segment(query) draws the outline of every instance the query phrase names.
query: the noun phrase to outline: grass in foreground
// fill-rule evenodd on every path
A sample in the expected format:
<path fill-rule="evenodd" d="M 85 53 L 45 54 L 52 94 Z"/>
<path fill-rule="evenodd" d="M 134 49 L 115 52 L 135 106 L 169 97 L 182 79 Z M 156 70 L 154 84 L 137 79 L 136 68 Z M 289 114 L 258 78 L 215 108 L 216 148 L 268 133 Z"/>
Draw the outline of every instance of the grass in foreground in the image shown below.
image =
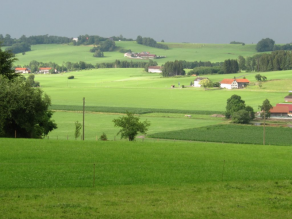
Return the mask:
<path fill-rule="evenodd" d="M 36 218 L 78 218 L 82 219 L 95 218 L 168 218 L 166 219 L 176 218 L 254 218 L 258 219 L 291 218 L 292 196 L 292 181 L 280 181 L 258 182 L 253 181 L 249 182 L 226 182 L 176 186 L 145 185 L 137 186 L 114 186 L 90 188 L 58 189 L 32 189 L 0 190 L 0 200 L 1 204 L 0 213 L 2 218 L 21 218 L 25 219 Z"/>
<path fill-rule="evenodd" d="M 186 140 L 201 141 L 229 143 L 252 144 L 263 144 L 263 126 L 243 125 L 236 125 L 230 124 L 228 125 L 217 125 L 197 128 L 181 130 L 151 134 L 149 137 L 155 138 L 170 139 Z M 291 145 L 292 143 L 291 128 L 285 127 L 266 127 L 266 145 Z"/>
<path fill-rule="evenodd" d="M 206 143 L 168 142 L 151 143 L 133 142 L 54 141 L 19 139 L 0 139 L 0 200 L 1 204 L 0 213 L 2 218 L 119 218 L 290 218 L 292 213 L 292 181 L 291 174 L 292 170 L 291 147 L 284 147 Z M 93 163 L 96 163 L 96 176 L 95 187 L 93 187 L 94 172 Z"/>

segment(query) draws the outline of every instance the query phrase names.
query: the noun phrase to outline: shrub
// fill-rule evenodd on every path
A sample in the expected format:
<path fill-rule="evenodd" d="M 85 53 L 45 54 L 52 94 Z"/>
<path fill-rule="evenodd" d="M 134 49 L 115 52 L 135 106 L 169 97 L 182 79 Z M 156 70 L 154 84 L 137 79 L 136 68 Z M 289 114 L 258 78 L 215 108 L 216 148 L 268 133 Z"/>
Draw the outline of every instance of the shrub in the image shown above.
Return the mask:
<path fill-rule="evenodd" d="M 214 82 L 213 85 L 213 87 L 220 87 L 220 82 Z"/>
<path fill-rule="evenodd" d="M 107 141 L 108 140 L 106 134 L 104 133 L 100 136 L 99 140 L 103 141 Z"/>
<path fill-rule="evenodd" d="M 182 84 L 182 88 L 185 88 L 184 84 L 183 86 Z"/>
<path fill-rule="evenodd" d="M 73 74 L 72 76 L 68 76 L 68 79 L 74 79 L 74 78 Z"/>

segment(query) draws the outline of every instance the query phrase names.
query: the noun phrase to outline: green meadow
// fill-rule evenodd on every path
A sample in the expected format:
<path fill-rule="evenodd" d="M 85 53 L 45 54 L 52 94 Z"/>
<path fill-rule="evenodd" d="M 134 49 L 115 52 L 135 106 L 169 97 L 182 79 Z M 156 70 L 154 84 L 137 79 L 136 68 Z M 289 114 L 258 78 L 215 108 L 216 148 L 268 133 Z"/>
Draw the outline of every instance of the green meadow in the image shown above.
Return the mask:
<path fill-rule="evenodd" d="M 251 56 L 257 53 L 255 49 L 255 45 L 244 45 L 246 46 L 231 44 L 211 44 L 173 43 L 164 43 L 169 46 L 169 50 L 158 49 L 138 44 L 134 41 L 116 41 L 117 50 L 112 52 L 104 52 L 105 57 L 99 58 L 95 58 L 89 51 L 92 46 L 78 46 L 53 44 L 43 45 L 32 45 L 31 47 L 32 51 L 28 52 L 24 55 L 20 54 L 15 55 L 19 60 L 15 63 L 22 66 L 30 63 L 30 61 L 35 60 L 41 62 L 54 62 L 60 65 L 67 61 L 74 62 L 84 61 L 93 64 L 105 62 L 114 62 L 115 60 L 142 61 L 138 60 L 125 58 L 123 53 L 117 51 L 122 48 L 126 49 L 130 49 L 134 52 L 139 52 L 146 51 L 159 56 L 166 56 L 166 58 L 156 59 L 159 65 L 161 65 L 168 61 L 180 60 L 193 61 L 202 61 L 221 62 L 227 59 L 237 59 L 239 55 L 246 56 Z"/>
<path fill-rule="evenodd" d="M 52 140 L 1 139 L 0 154 L 0 196 L 1 204 L 0 213 L 2 218 L 176 218 L 180 217 L 187 218 L 290 218 L 292 201 L 291 154 L 291 147 L 209 143 L 171 142 L 110 142 Z"/>
<path fill-rule="evenodd" d="M 267 127 L 267 145 L 261 145 L 262 137 L 262 127 L 231 125 L 229 121 L 221 117 L 225 110 L 227 99 L 234 94 L 240 95 L 246 104 L 258 111 L 258 107 L 265 99 L 269 99 L 272 105 L 283 102 L 285 97 L 291 89 L 292 71 L 260 72 L 269 79 L 259 87 L 255 79 L 255 73 L 240 73 L 225 75 L 211 75 L 205 76 L 214 82 L 218 82 L 225 78 L 245 77 L 252 82 L 246 89 L 230 90 L 213 88 L 206 90 L 189 86 L 195 77 L 183 77 L 163 78 L 158 74 L 147 73 L 142 69 L 114 69 L 86 70 L 59 74 L 37 74 L 34 79 L 40 82 L 41 89 L 51 97 L 53 117 L 59 127 L 42 140 L 24 139 L 0 139 L 0 214 L 2 218 L 167 218 L 291 218 L 292 210 L 292 169 L 290 128 L 278 127 Z M 116 42 L 116 46 L 137 52 L 146 51 L 159 55 L 165 55 L 167 58 L 157 60 L 160 65 L 168 61 L 176 60 L 199 61 L 223 61 L 230 58 L 235 59 L 240 55 L 250 56 L 255 54 L 255 45 L 224 45 L 167 43 L 169 50 L 162 50 L 139 45 L 134 42 Z M 118 51 L 106 52 L 104 58 L 93 58 L 88 46 L 50 45 L 36 45 L 24 55 L 17 55 L 17 65 L 27 64 L 32 60 L 58 63 L 83 61 L 94 64 L 98 62 L 112 62 L 116 60 L 128 60 Z M 123 116 L 126 111 L 134 112 L 142 121 L 147 120 L 152 123 L 146 136 L 140 136 L 133 142 L 122 140 L 116 135 L 119 130 L 113 123 L 113 119 Z M 74 139 L 75 121 L 82 122 L 82 101 L 85 97 L 85 141 Z M 110 141 L 98 141 L 99 136 L 104 132 Z M 69 75 L 74 75 L 75 79 L 68 79 Z"/>

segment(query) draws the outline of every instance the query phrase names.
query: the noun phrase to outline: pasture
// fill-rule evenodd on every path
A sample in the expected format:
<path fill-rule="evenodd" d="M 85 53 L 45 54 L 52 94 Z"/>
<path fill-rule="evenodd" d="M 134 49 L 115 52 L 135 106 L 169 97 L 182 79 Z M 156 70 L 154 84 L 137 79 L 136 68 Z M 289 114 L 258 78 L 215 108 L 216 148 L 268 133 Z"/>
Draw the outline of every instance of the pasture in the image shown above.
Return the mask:
<path fill-rule="evenodd" d="M 42 140 L 14 139 L 1 139 L 0 154 L 1 163 L 0 168 L 0 199 L 2 204 L 0 212 L 3 218 L 134 218 L 256 218 L 289 218 L 291 213 L 291 192 L 292 188 L 291 167 L 291 147 L 230 144 L 175 142 L 113 142 Z"/>
<path fill-rule="evenodd" d="M 246 56 L 251 56 L 257 53 L 255 49 L 255 45 L 244 45 L 246 46 L 231 44 L 197 44 L 187 43 L 189 44 L 181 43 L 182 44 L 174 43 L 165 43 L 171 49 L 167 50 L 159 49 L 138 44 L 134 41 L 116 41 L 117 51 L 109 52 L 104 52 L 105 57 L 99 58 L 93 57 L 93 53 L 89 52 L 89 51 L 92 46 L 78 46 L 54 44 L 42 45 L 32 45 L 31 47 L 32 51 L 28 52 L 24 55 L 20 54 L 15 55 L 19 60 L 15 63 L 22 66 L 30 63 L 30 61 L 35 60 L 41 62 L 54 62 L 60 65 L 67 61 L 74 62 L 84 61 L 93 64 L 105 62 L 115 62 L 115 60 L 124 60 L 137 62 L 142 60 L 131 59 L 125 58 L 123 53 L 120 53 L 118 50 L 123 48 L 126 49 L 130 49 L 134 52 L 141 52 L 146 51 L 159 56 L 166 56 L 166 58 L 156 59 L 159 65 L 161 65 L 168 61 L 180 60 L 193 61 L 202 61 L 221 62 L 227 59 L 237 59 L 239 55 Z"/>

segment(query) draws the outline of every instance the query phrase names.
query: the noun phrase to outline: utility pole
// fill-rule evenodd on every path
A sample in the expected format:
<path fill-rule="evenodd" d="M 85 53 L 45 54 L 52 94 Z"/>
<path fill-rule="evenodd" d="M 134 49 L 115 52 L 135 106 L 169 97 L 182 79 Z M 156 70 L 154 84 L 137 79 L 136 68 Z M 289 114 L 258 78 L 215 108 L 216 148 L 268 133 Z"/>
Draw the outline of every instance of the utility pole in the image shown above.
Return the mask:
<path fill-rule="evenodd" d="M 264 115 L 264 121 L 263 134 L 263 145 L 265 145 L 265 121 L 266 123 L 265 116 L 265 111 L 263 111 Z"/>
<path fill-rule="evenodd" d="M 84 121 L 85 115 L 84 117 L 85 113 L 85 96 L 83 99 L 83 132 L 82 139 L 84 142 Z"/>

